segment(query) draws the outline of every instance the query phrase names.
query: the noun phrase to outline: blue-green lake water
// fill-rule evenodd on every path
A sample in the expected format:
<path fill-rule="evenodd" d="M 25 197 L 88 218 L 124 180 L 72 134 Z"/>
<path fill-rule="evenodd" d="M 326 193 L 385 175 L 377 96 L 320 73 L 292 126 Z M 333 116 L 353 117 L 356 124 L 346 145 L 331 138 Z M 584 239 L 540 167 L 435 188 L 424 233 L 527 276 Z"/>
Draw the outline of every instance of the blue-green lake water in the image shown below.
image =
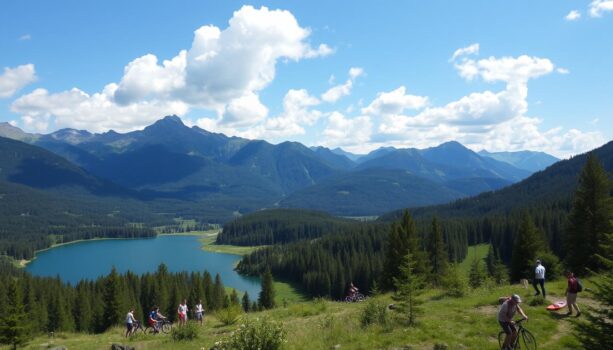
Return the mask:
<path fill-rule="evenodd" d="M 74 285 L 80 280 L 85 279 L 93 280 L 100 276 L 107 275 L 114 265 L 119 273 L 130 271 L 139 274 L 155 271 L 162 262 L 167 266 L 169 271 L 175 272 L 184 271 L 209 271 L 213 278 L 219 272 L 225 286 L 248 292 L 250 296 L 255 297 L 260 293 L 260 282 L 258 278 L 247 277 L 239 275 L 233 268 L 240 258 L 238 255 L 208 252 L 201 249 L 201 244 L 198 236 L 173 236 L 165 235 L 147 239 L 116 239 L 85 241 L 72 244 L 64 245 L 37 253 L 36 258 L 26 266 L 26 270 L 36 276 L 58 276 L 64 281 L 69 282 Z"/>

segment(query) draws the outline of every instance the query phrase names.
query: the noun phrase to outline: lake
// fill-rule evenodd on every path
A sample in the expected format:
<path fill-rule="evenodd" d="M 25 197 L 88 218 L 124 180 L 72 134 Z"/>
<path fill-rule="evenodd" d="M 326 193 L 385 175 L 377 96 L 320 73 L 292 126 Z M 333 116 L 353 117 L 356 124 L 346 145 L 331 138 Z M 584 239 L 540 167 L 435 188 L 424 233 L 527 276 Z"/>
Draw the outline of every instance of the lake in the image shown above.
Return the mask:
<path fill-rule="evenodd" d="M 225 286 L 248 292 L 251 298 L 256 298 L 260 290 L 260 283 L 259 278 L 242 276 L 232 269 L 240 259 L 238 255 L 208 252 L 201 249 L 201 243 L 198 236 L 178 235 L 165 235 L 147 239 L 112 239 L 85 241 L 60 246 L 36 253 L 36 258 L 26 266 L 26 270 L 34 275 L 41 276 L 58 276 L 64 281 L 69 282 L 74 285 L 80 280 L 87 279 L 93 280 L 100 276 L 107 275 L 114 265 L 119 273 L 130 271 L 139 274 L 156 271 L 160 263 L 166 264 L 169 271 L 175 272 L 186 271 L 209 271 L 213 278 L 219 273 Z"/>

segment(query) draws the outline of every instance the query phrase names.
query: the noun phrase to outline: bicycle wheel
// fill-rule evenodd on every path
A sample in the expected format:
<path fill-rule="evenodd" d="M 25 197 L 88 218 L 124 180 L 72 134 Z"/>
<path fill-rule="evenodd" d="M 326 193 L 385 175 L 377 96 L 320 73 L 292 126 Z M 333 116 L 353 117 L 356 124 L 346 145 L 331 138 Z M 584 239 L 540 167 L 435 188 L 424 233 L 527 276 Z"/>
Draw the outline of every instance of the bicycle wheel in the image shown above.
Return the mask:
<path fill-rule="evenodd" d="M 521 349 L 530 350 L 536 350 L 537 348 L 536 340 L 534 336 L 527 330 L 525 329 L 524 328 L 519 336 L 518 343 L 518 345 L 521 345 Z"/>
<path fill-rule="evenodd" d="M 172 325 L 171 323 L 164 323 L 161 327 L 161 331 L 166 334 L 167 334 L 171 331 Z"/>
<path fill-rule="evenodd" d="M 502 348 L 506 334 L 504 331 L 500 331 L 502 332 L 499 332 L 498 337 L 499 344 L 499 348 L 502 349 Z"/>
<path fill-rule="evenodd" d="M 149 334 L 151 335 L 156 334 L 155 329 L 153 327 L 149 326 L 145 328 L 143 332 L 145 333 L 143 334 Z"/>

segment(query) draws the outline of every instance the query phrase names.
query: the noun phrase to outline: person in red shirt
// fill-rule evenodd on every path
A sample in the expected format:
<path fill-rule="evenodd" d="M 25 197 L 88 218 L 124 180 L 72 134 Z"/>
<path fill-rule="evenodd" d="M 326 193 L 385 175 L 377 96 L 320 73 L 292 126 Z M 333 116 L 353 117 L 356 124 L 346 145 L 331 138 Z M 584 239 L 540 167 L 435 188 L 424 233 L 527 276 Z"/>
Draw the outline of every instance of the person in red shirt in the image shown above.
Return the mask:
<path fill-rule="evenodd" d="M 581 312 L 576 302 L 577 298 L 577 294 L 579 291 L 579 284 L 573 273 L 567 270 L 566 275 L 568 280 L 568 284 L 565 295 L 566 295 L 567 303 L 569 310 L 566 315 L 568 316 L 572 315 L 573 305 L 577 312 L 577 317 L 581 316 Z"/>

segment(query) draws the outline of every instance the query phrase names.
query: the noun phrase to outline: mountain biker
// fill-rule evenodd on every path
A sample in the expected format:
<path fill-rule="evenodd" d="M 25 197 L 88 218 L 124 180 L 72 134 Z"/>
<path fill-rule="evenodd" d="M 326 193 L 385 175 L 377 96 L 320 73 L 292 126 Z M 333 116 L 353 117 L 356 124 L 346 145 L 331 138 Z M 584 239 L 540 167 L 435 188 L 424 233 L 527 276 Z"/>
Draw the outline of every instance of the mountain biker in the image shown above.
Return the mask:
<path fill-rule="evenodd" d="M 501 305 L 498 315 L 498 319 L 499 323 L 506 335 L 503 343 L 502 350 L 510 350 L 512 349 L 510 344 L 513 344 L 517 335 L 517 331 L 513 317 L 518 310 L 519 312 L 526 321 L 528 317 L 524 312 L 519 305 L 521 303 L 521 299 L 519 295 L 515 294 L 510 298 L 508 299 Z"/>
<path fill-rule="evenodd" d="M 134 317 L 134 308 L 131 308 L 127 314 L 126 317 L 126 328 L 127 328 L 125 336 L 127 337 L 131 334 L 133 330 L 134 324 L 136 321 L 136 319 Z"/>
<path fill-rule="evenodd" d="M 353 283 L 354 282 L 350 282 L 348 290 L 348 296 L 352 298 L 356 296 L 358 294 L 359 290 Z"/>
<path fill-rule="evenodd" d="M 185 325 L 187 321 L 187 315 L 188 309 L 186 303 L 187 305 L 187 301 L 185 298 L 182 303 L 179 304 L 177 311 L 178 312 L 179 326 Z"/>
<path fill-rule="evenodd" d="M 159 311 L 159 307 L 155 306 L 154 306 L 149 314 L 148 321 L 150 326 L 153 327 L 155 333 L 159 333 L 159 321 L 157 320 L 162 320 L 166 318 Z"/>

